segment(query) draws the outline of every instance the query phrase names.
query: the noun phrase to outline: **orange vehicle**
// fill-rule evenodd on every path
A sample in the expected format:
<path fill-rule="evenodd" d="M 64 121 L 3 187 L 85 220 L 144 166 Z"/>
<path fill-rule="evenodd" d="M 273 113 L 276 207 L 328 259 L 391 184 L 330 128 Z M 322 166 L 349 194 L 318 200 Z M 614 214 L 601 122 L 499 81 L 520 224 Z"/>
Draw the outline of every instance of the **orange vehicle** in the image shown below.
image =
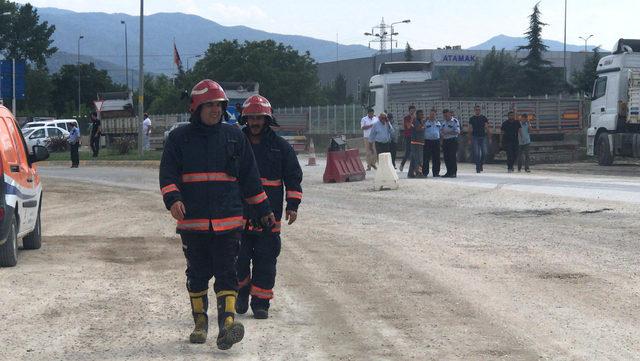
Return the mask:
<path fill-rule="evenodd" d="M 30 155 L 20 129 L 11 112 L 5 107 L 0 105 L 0 171 L 2 178 L 0 185 L 0 267 L 16 266 L 17 259 L 18 240 L 22 239 L 23 249 L 38 249 L 41 245 L 41 220 L 40 215 L 42 196 L 42 187 L 35 162 L 47 159 L 50 155 L 44 146 L 34 146 Z"/>

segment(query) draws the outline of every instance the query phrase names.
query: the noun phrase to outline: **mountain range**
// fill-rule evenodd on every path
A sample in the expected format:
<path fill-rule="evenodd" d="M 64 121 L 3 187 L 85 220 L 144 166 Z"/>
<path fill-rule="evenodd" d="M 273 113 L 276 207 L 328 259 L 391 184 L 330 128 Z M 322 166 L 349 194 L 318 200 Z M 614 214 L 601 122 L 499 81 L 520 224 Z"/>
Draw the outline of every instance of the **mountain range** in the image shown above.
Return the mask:
<path fill-rule="evenodd" d="M 225 26 L 198 16 L 181 13 L 159 13 L 145 16 L 145 72 L 171 74 L 177 72 L 173 60 L 173 44 L 175 43 L 185 68 L 193 66 L 194 62 L 208 49 L 209 44 L 227 39 L 234 39 L 252 41 L 272 39 L 290 46 L 301 53 L 308 51 L 317 62 L 335 61 L 337 43 L 305 36 L 277 34 L 254 29 L 244 26 Z M 139 17 L 120 13 L 79 13 L 63 9 L 43 7 L 38 9 L 40 20 L 56 26 L 56 30 L 52 37 L 55 45 L 60 50 L 48 60 L 49 71 L 56 72 L 63 64 L 76 64 L 78 51 L 81 53 L 80 62 L 94 62 L 98 68 L 108 71 L 114 81 L 125 84 L 125 27 L 121 21 L 126 23 L 128 49 L 129 81 L 137 88 L 137 79 L 139 39 Z M 498 35 L 481 44 L 468 48 L 472 50 L 490 50 L 491 48 L 512 50 L 518 46 L 527 44 L 526 38 Z M 371 56 L 376 50 L 360 45 L 351 45 L 337 44 L 340 59 L 347 59 Z M 543 40 L 550 50 L 562 50 L 562 42 L 550 40 Z M 567 51 L 584 51 L 584 46 L 567 44 Z"/>
<path fill-rule="evenodd" d="M 180 13 L 160 13 L 146 16 L 144 24 L 145 72 L 170 74 L 176 71 L 173 61 L 173 45 L 174 41 L 185 67 L 192 66 L 198 55 L 202 54 L 207 50 L 210 43 L 231 39 L 254 41 L 272 39 L 290 46 L 301 53 L 308 51 L 317 62 L 334 60 L 336 56 L 336 43 L 305 36 L 276 34 L 241 26 L 224 26 L 198 16 Z M 79 13 L 67 10 L 46 7 L 37 9 L 41 20 L 57 26 L 53 36 L 54 44 L 62 54 L 56 62 L 63 62 L 67 58 L 64 54 L 78 54 L 78 36 L 83 36 L 79 43 L 81 55 L 100 60 L 109 70 L 115 79 L 124 78 L 125 54 L 125 27 L 120 21 L 126 22 L 127 33 L 129 69 L 138 69 L 139 29 L 139 17 L 125 14 L 89 13 Z M 340 44 L 337 49 L 342 59 L 370 56 L 375 51 L 365 46 Z M 72 58 L 67 60 L 74 65 L 78 59 Z"/>
<path fill-rule="evenodd" d="M 468 50 L 491 50 L 492 46 L 499 50 L 503 49 L 508 50 L 515 50 L 517 47 L 529 44 L 527 38 L 523 37 L 513 37 L 501 34 L 502 35 L 495 36 L 483 43 L 468 48 Z M 563 51 L 563 42 L 558 41 L 543 39 L 543 43 L 547 46 L 549 51 Z M 567 44 L 567 51 L 574 52 L 579 52 L 584 51 L 584 46 Z M 596 46 L 587 46 L 587 50 L 591 51 Z"/>

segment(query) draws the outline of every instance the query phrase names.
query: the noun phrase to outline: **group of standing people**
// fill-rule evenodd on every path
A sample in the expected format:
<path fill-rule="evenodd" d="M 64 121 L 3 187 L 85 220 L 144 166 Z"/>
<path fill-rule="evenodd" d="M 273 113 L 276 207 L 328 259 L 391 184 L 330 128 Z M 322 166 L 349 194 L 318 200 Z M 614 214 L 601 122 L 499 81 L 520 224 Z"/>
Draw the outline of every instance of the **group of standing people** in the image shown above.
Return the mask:
<path fill-rule="evenodd" d="M 457 177 L 457 161 L 456 157 L 458 146 L 458 139 L 461 130 L 459 121 L 453 116 L 453 112 L 444 108 L 442 120 L 437 119 L 437 112 L 435 108 L 430 109 L 428 117 L 422 109 L 418 110 L 413 105 L 409 107 L 409 113 L 403 119 L 405 144 L 406 148 L 404 157 L 400 166 L 401 173 L 408 159 L 410 163 L 408 171 L 408 178 L 423 178 L 429 175 L 429 169 L 431 164 L 431 176 L 440 178 L 441 157 L 442 153 L 446 168 L 446 173 L 441 177 L 452 178 Z"/>
<path fill-rule="evenodd" d="M 442 110 L 442 118 L 438 119 L 436 108 L 429 109 L 428 117 L 423 110 L 411 105 L 403 120 L 403 133 L 405 152 L 400 167 L 401 173 L 409 160 L 408 178 L 424 178 L 428 176 L 452 178 L 457 178 L 457 154 L 459 146 L 459 138 L 462 129 L 460 121 L 454 117 L 454 113 L 448 109 Z M 361 121 L 366 152 L 367 170 L 376 169 L 377 154 L 390 151 L 394 168 L 395 168 L 398 129 L 393 122 L 392 115 L 384 112 L 376 117 L 372 108 Z M 513 172 L 516 161 L 520 172 L 524 166 L 525 172 L 530 172 L 530 159 L 529 150 L 531 141 L 529 120 L 534 116 L 522 113 L 519 120 L 515 119 L 515 112 L 509 112 L 507 120 L 502 123 L 500 143 L 507 155 L 507 170 Z M 473 156 L 477 173 L 482 173 L 488 156 L 488 148 L 492 140 L 491 130 L 487 117 L 483 115 L 480 106 L 475 105 L 474 114 L 469 119 Z M 441 155 L 445 163 L 446 171 L 445 175 L 440 176 Z"/>
<path fill-rule="evenodd" d="M 302 171 L 293 148 L 286 141 L 271 130 L 270 126 L 277 125 L 269 101 L 261 96 L 252 96 L 243 103 L 240 121 L 244 128 L 224 122 L 228 99 L 224 90 L 217 82 L 205 78 L 191 90 L 190 123 L 171 132 L 166 140 L 160 167 L 159 182 L 165 205 L 177 222 L 177 233 L 181 235 L 183 251 L 187 262 L 186 284 L 195 326 L 189 337 L 190 343 L 205 343 L 208 332 L 209 282 L 213 278 L 217 309 L 218 336 L 216 342 L 218 349 L 226 350 L 243 339 L 245 330 L 243 325 L 236 320 L 236 313 L 246 313 L 250 306 L 255 319 L 266 319 L 274 290 L 276 271 L 276 260 L 280 252 L 281 217 L 291 224 L 296 221 L 298 208 L 302 198 Z"/>

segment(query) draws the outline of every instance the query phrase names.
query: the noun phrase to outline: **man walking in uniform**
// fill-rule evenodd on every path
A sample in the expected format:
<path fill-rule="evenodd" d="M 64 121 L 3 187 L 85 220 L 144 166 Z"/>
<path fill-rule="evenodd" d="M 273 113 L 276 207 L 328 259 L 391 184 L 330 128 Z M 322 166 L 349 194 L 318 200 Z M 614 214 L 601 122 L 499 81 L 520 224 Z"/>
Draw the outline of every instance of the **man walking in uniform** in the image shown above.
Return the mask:
<path fill-rule="evenodd" d="M 425 142 L 423 154 L 423 175 L 428 177 L 429 171 L 429 163 L 432 162 L 432 173 L 433 177 L 439 177 L 440 167 L 440 131 L 442 127 L 441 122 L 436 119 L 436 109 L 432 108 L 429 113 L 429 117 L 425 122 L 425 133 L 424 131 Z"/>
<path fill-rule="evenodd" d="M 70 156 L 72 164 L 70 168 L 78 168 L 79 164 L 79 156 L 80 136 L 79 127 L 75 123 L 71 123 L 71 129 L 68 141 L 70 148 Z"/>
<path fill-rule="evenodd" d="M 244 337 L 244 326 L 235 320 L 235 308 L 238 286 L 236 263 L 239 252 L 241 232 L 244 228 L 243 201 L 250 207 L 263 226 L 270 227 L 276 222 L 262 186 L 252 150 L 241 130 L 222 121 L 228 101 L 226 94 L 220 85 L 212 80 L 206 79 L 195 85 L 191 92 L 190 123 L 171 132 L 166 142 L 160 166 L 159 180 L 165 206 L 177 221 L 177 232 L 181 237 L 187 264 L 187 285 L 195 327 L 189 338 L 191 343 L 205 343 L 208 331 L 208 290 L 210 278 L 215 277 L 214 289 L 217 303 L 219 333 L 217 339 L 217 348 L 227 350 Z"/>
<path fill-rule="evenodd" d="M 288 142 L 276 134 L 269 126 L 278 126 L 273 116 L 270 103 L 266 98 L 256 95 L 247 99 L 244 104 L 240 122 L 247 125 L 243 130 L 250 143 L 255 155 L 262 183 L 275 216 L 275 225 L 271 228 L 261 226 L 254 211 L 248 208 L 246 215 L 249 221 L 242 238 L 240 255 L 237 263 L 239 283 L 239 293 L 236 305 L 237 313 L 245 314 L 249 307 L 249 296 L 251 296 L 251 308 L 255 319 L 267 319 L 270 301 L 274 296 L 273 288 L 275 284 L 277 259 L 281 249 L 281 219 L 283 215 L 283 201 L 286 197 L 285 219 L 290 225 L 296 221 L 298 208 L 302 198 L 301 182 L 303 174 L 294 150 Z"/>
<path fill-rule="evenodd" d="M 452 117 L 452 113 L 446 108 L 443 112 L 445 119 L 441 131 L 443 142 L 443 154 L 444 160 L 447 170 L 443 177 L 452 178 L 457 178 L 457 163 L 458 137 L 460 133 L 460 124 L 458 120 Z"/>

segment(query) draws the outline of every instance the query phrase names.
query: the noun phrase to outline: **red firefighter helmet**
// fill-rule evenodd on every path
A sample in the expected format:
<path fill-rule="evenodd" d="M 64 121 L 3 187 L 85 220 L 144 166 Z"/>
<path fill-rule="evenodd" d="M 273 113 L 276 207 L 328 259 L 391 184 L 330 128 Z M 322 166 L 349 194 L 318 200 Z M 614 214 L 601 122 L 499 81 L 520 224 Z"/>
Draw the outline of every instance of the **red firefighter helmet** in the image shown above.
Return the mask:
<path fill-rule="evenodd" d="M 190 109 L 191 114 L 196 111 L 200 105 L 212 102 L 221 102 L 222 104 L 223 111 L 226 110 L 228 99 L 223 88 L 216 82 L 209 79 L 205 79 L 196 84 L 191 91 L 190 98 L 191 98 Z"/>
<path fill-rule="evenodd" d="M 272 113 L 272 108 L 270 102 L 264 97 L 259 95 L 255 95 L 248 98 L 244 103 L 242 107 L 242 124 L 246 124 L 246 117 L 250 115 L 261 115 L 267 117 L 267 125 L 277 125 Z"/>

